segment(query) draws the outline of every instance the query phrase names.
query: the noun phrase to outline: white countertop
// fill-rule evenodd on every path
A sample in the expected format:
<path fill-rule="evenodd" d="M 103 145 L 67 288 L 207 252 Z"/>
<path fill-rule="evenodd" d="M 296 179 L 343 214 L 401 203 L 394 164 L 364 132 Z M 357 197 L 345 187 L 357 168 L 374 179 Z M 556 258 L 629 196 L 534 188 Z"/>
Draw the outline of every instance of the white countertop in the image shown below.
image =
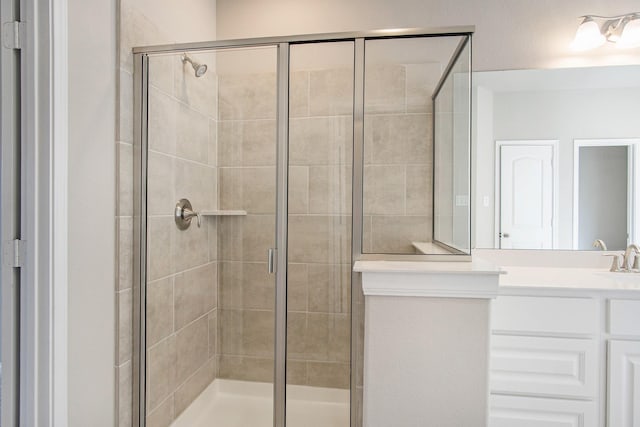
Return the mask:
<path fill-rule="evenodd" d="M 354 265 L 354 271 L 365 273 L 399 273 L 434 274 L 491 275 L 502 274 L 502 270 L 494 264 L 486 260 L 479 259 L 469 262 L 459 262 L 453 261 L 449 262 L 433 261 L 357 261 Z"/>
<path fill-rule="evenodd" d="M 506 266 L 501 268 L 507 273 L 500 277 L 500 288 L 520 288 L 524 287 L 531 288 L 587 290 L 640 291 L 640 273 L 613 273 L 605 269 L 579 268 L 535 267 Z"/>

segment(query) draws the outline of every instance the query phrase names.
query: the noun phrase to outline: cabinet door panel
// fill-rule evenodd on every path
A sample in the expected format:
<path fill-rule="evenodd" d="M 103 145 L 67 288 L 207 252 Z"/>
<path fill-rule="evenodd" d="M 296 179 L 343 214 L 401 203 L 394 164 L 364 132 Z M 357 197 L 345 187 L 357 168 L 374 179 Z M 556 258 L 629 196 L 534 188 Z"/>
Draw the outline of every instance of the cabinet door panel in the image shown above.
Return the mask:
<path fill-rule="evenodd" d="M 576 401 L 557 399 L 548 399 L 498 395 L 490 395 L 490 404 L 489 427 L 597 427 L 597 412 L 594 402 Z"/>
<path fill-rule="evenodd" d="M 490 388 L 492 392 L 528 394 L 542 395 L 548 397 L 595 398 L 597 388 L 598 364 L 597 342 L 593 340 L 492 335 L 491 342 Z"/>
<path fill-rule="evenodd" d="M 640 336 L 640 300 L 609 300 L 609 333 L 616 335 L 631 335 Z"/>
<path fill-rule="evenodd" d="M 640 342 L 632 341 L 609 341 L 609 370 L 608 411 L 608 425 L 612 427 L 640 427 Z"/>

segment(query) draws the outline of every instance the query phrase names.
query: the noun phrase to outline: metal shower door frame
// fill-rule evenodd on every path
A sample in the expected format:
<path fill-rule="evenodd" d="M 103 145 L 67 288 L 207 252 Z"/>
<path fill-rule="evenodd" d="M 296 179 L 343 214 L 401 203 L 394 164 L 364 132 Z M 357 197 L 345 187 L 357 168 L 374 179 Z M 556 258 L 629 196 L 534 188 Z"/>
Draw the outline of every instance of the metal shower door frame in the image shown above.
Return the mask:
<path fill-rule="evenodd" d="M 146 377 L 146 297 L 147 219 L 146 202 L 147 198 L 148 108 L 148 76 L 150 55 L 195 51 L 268 47 L 277 47 L 277 152 L 276 175 L 276 270 L 274 376 L 274 427 L 286 427 L 287 303 L 287 281 L 288 259 L 287 254 L 288 222 L 289 86 L 290 62 L 290 47 L 294 45 L 335 42 L 354 42 L 354 53 L 352 217 L 352 264 L 359 259 L 385 259 L 434 260 L 430 255 L 393 256 L 362 253 L 364 112 L 365 40 L 457 36 L 470 37 L 474 30 L 473 25 L 424 29 L 401 29 L 301 35 L 137 47 L 133 49 L 134 59 L 134 219 L 133 336 L 133 427 L 145 427 Z M 357 363 L 361 356 L 358 344 L 360 332 L 358 318 L 353 312 L 360 297 L 361 275 L 352 271 L 351 350 L 351 427 L 357 427 L 361 419 L 355 410 L 361 403 L 357 396 Z M 436 256 L 436 260 L 443 260 L 448 256 Z"/>

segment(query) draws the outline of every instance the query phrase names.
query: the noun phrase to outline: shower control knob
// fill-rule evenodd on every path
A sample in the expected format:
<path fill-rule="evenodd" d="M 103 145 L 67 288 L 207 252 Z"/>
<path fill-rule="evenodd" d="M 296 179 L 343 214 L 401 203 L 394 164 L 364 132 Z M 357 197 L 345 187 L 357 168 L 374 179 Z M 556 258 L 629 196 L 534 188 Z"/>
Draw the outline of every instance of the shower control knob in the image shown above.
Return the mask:
<path fill-rule="evenodd" d="M 195 217 L 197 220 L 197 225 L 200 229 L 201 225 L 201 217 L 200 213 L 194 211 L 190 202 L 188 199 L 180 199 L 175 206 L 174 215 L 175 222 L 177 226 L 180 230 L 184 230 L 188 229 L 191 224 L 192 219 Z"/>

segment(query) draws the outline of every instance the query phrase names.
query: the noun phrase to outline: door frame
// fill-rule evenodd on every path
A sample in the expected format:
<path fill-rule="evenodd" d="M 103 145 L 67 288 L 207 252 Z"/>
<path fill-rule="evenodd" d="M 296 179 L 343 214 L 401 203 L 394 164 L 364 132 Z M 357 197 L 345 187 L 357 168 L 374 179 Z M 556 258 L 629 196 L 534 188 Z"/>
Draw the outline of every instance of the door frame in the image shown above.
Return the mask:
<path fill-rule="evenodd" d="M 52 1 L 22 0 L 2 0 L 2 25 L 8 22 L 18 22 L 18 46 L 6 46 L 4 38 L 1 46 L 3 61 L 3 85 L 17 86 L 19 81 L 18 100 L 2 100 L 4 109 L 13 103 L 15 120 L 9 132 L 14 135 L 16 160 L 13 164 L 20 171 L 11 171 L 15 180 L 17 206 L 12 209 L 16 230 L 3 238 L 2 263 L 7 267 L 7 258 L 13 258 L 13 253 L 4 249 L 13 246 L 13 238 L 21 241 L 19 267 L 11 267 L 19 270 L 20 295 L 16 304 L 19 309 L 19 325 L 15 331 L 19 345 L 16 355 L 20 367 L 15 379 L 19 389 L 12 403 L 13 413 L 2 419 L 8 426 L 23 425 L 64 427 L 68 425 L 67 367 L 67 180 L 68 114 L 67 110 L 68 70 L 67 0 Z M 6 57 L 16 53 L 14 80 L 5 81 Z"/>
<path fill-rule="evenodd" d="M 579 153 L 580 147 L 608 146 L 628 146 L 628 161 L 627 202 L 627 244 L 638 241 L 640 228 L 634 224 L 633 219 L 636 212 L 639 212 L 640 206 L 640 186 L 638 182 L 640 176 L 638 169 L 638 165 L 640 165 L 640 138 L 601 138 L 597 139 L 574 139 L 573 158 L 573 193 L 572 220 L 573 224 L 572 231 L 572 250 L 578 250 L 579 242 Z"/>
<path fill-rule="evenodd" d="M 558 222 L 559 182 L 558 160 L 559 152 L 559 140 L 556 139 L 552 140 L 495 140 L 494 186 L 494 247 L 500 249 L 500 240 L 499 235 L 501 227 L 501 148 L 504 146 L 548 146 L 552 147 L 552 189 L 553 193 L 552 198 L 552 249 L 557 249 L 559 237 Z"/>

